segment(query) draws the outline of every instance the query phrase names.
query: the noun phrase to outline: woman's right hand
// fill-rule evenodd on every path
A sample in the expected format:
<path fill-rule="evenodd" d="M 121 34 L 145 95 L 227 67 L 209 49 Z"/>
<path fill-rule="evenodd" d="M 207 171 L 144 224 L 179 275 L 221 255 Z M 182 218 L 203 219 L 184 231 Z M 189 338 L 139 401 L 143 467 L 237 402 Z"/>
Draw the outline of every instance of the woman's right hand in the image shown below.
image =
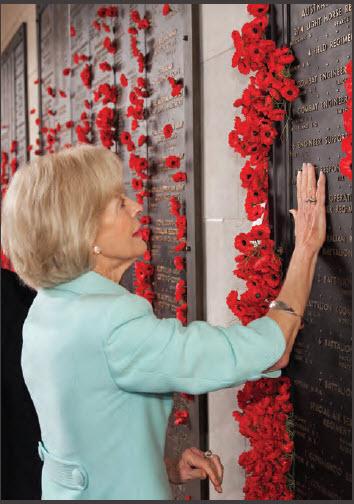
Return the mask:
<path fill-rule="evenodd" d="M 326 236 L 326 221 L 325 192 L 326 178 L 323 172 L 321 171 L 316 185 L 316 178 L 314 166 L 310 163 L 303 163 L 302 169 L 297 172 L 297 200 L 298 210 L 291 209 L 290 212 L 293 216 L 295 224 L 295 248 L 299 248 L 305 250 L 311 254 L 317 254 L 325 242 Z M 316 203 L 305 201 L 309 198 L 317 200 Z"/>

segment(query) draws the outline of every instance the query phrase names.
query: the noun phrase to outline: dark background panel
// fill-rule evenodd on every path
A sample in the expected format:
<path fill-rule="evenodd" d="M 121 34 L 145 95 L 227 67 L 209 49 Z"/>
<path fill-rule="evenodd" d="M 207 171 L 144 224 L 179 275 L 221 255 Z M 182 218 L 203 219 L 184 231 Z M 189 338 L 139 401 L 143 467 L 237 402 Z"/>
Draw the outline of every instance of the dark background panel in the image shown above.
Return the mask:
<path fill-rule="evenodd" d="M 16 273 L 2 268 L 1 273 L 1 409 L 1 453 L 2 457 L 1 472 L 1 498 L 6 500 L 22 499 L 26 500 L 41 499 L 40 481 L 42 464 L 38 456 L 37 447 L 40 436 L 40 428 L 34 406 L 24 381 L 20 364 L 22 345 L 22 326 L 36 293 L 22 283 Z"/>
<path fill-rule="evenodd" d="M 351 428 L 352 424 L 351 411 L 352 392 L 351 385 L 351 296 L 352 216 L 351 183 L 339 173 L 339 162 L 342 156 L 341 143 L 344 133 L 342 114 L 347 100 L 344 86 L 345 66 L 352 57 L 351 40 L 351 4 L 294 4 L 277 6 L 274 10 L 273 29 L 276 38 L 291 46 L 296 57 L 294 76 L 301 90 L 300 96 L 289 110 L 291 119 L 274 150 L 272 177 L 273 225 L 277 245 L 284 253 L 284 265 L 288 262 L 293 246 L 293 228 L 289 226 L 288 208 L 296 208 L 296 174 L 303 162 L 313 162 L 317 173 L 321 167 L 327 176 L 327 239 L 319 255 L 313 284 L 305 316 L 307 323 L 297 337 L 291 361 L 285 373 L 291 378 L 295 420 L 295 463 L 296 499 L 351 499 Z"/>

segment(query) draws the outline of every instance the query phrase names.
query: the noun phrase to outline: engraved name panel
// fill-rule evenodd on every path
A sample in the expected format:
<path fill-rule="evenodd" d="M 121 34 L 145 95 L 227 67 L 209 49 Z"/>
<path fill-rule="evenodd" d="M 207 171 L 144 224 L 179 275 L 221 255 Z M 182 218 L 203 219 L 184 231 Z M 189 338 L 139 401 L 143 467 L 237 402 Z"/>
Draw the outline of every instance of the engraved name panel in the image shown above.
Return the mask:
<path fill-rule="evenodd" d="M 351 302 L 352 210 L 351 183 L 339 173 L 339 162 L 342 156 L 341 142 L 345 134 L 342 115 L 348 100 L 344 86 L 345 66 L 352 57 L 351 47 L 352 33 L 351 4 L 290 4 L 284 12 L 290 35 L 290 44 L 296 57 L 294 65 L 294 77 L 301 91 L 291 110 L 290 132 L 287 149 L 289 161 L 289 183 L 290 187 L 288 208 L 296 208 L 296 173 L 304 161 L 315 164 L 317 175 L 322 168 L 327 178 L 326 210 L 327 218 L 327 232 L 326 241 L 320 252 L 315 272 L 313 285 L 305 313 L 306 325 L 297 337 L 290 363 L 285 373 L 292 379 L 295 417 L 295 474 L 297 499 L 351 499 Z"/>

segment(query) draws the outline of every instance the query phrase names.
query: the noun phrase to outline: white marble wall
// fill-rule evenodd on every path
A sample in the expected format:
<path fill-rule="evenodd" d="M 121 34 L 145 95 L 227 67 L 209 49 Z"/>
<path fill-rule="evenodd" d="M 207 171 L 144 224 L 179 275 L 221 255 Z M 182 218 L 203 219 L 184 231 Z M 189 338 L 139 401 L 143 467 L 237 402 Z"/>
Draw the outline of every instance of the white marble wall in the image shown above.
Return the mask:
<path fill-rule="evenodd" d="M 245 4 L 200 4 L 201 33 L 201 56 L 203 127 L 202 143 L 203 163 L 203 222 L 205 234 L 205 266 L 207 321 L 214 325 L 227 326 L 237 321 L 226 304 L 226 297 L 231 289 L 244 291 L 244 282 L 231 274 L 235 266 L 234 258 L 236 254 L 233 244 L 235 234 L 249 230 L 251 226 L 245 215 L 244 202 L 246 191 L 241 187 L 239 175 L 244 162 L 241 157 L 235 154 L 228 145 L 228 134 L 232 127 L 236 110 L 233 106 L 233 101 L 241 95 L 249 77 L 241 75 L 231 67 L 233 48 L 231 33 L 233 29 L 240 29 L 243 23 L 249 20 Z M 219 391 L 209 394 L 208 418 L 209 422 L 209 448 L 220 455 L 225 468 L 223 494 L 218 494 L 210 484 L 210 500 L 243 500 L 244 471 L 237 463 L 238 456 L 247 448 L 246 439 L 238 433 L 238 426 L 232 416 L 232 411 L 237 408 L 236 395 L 238 388 Z"/>

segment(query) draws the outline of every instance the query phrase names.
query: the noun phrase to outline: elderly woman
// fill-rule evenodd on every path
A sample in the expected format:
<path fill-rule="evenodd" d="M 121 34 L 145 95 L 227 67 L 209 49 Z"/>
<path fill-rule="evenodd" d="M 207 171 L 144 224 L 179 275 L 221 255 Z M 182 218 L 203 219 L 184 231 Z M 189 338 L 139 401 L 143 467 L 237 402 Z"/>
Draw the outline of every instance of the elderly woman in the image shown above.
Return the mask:
<path fill-rule="evenodd" d="M 139 235 L 139 217 L 142 207 L 125 195 L 121 163 L 118 157 L 106 149 L 89 146 L 80 146 L 37 158 L 14 174 L 3 203 L 2 244 L 20 279 L 38 292 L 23 326 L 22 370 L 38 415 L 41 431 L 39 454 L 44 463 L 42 473 L 42 499 L 110 499 L 171 499 L 169 482 L 176 484 L 192 479 L 209 477 L 217 490 L 221 491 L 223 468 L 218 456 L 205 454 L 196 448 L 186 450 L 179 461 L 164 460 L 165 435 L 174 392 L 201 394 L 236 385 L 265 376 L 278 377 L 288 362 L 310 292 L 317 257 L 325 238 L 325 176 L 321 173 L 317 182 L 313 165 L 305 164 L 297 176 L 298 210 L 291 210 L 295 223 L 295 247 L 280 295 L 266 315 L 244 326 L 236 324 L 226 328 L 196 320 L 185 327 L 175 318 L 157 319 L 148 300 L 131 293 L 120 284 L 121 276 L 146 249 L 146 245 Z"/>

